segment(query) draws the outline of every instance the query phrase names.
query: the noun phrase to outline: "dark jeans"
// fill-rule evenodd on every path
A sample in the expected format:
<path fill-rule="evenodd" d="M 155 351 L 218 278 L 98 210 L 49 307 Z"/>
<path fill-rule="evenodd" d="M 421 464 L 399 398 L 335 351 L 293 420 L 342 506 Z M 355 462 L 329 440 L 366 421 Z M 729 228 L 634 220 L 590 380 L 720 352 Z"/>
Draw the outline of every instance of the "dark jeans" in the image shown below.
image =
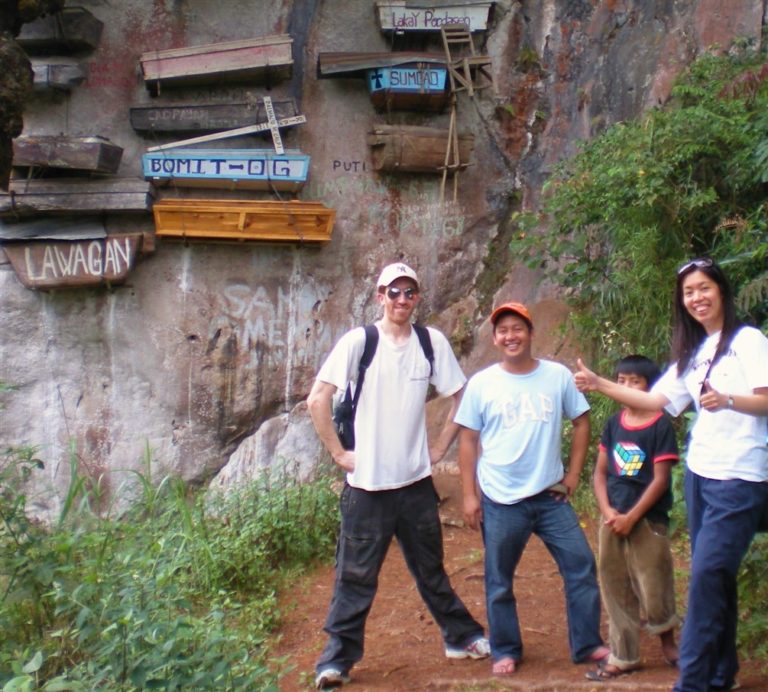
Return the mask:
<path fill-rule="evenodd" d="M 496 661 L 508 656 L 519 662 L 523 655 L 523 645 L 513 586 L 514 573 L 531 534 L 535 534 L 541 539 L 556 562 L 564 583 L 570 652 L 573 662 L 582 662 L 603 643 L 600 633 L 600 599 L 594 556 L 581 528 L 577 517 L 571 505 L 556 498 L 550 492 L 544 492 L 510 505 L 499 504 L 482 495 L 483 522 L 482 527 L 485 550 L 485 586 L 492 658 Z"/>
<path fill-rule="evenodd" d="M 687 610 L 681 637 L 679 665 L 680 673 L 674 689 L 678 692 L 707 692 L 711 687 L 729 689 L 738 669 L 736 634 L 738 614 L 736 577 L 742 560 L 754 536 L 768 496 L 768 484 L 741 480 L 716 480 L 705 478 L 686 470 L 685 489 L 692 557 Z"/>
<path fill-rule="evenodd" d="M 416 582 L 420 594 L 439 626 L 445 643 L 454 646 L 464 646 L 483 634 L 483 628 L 470 614 L 451 586 L 443 564 L 443 549 L 441 528 L 437 506 L 437 495 L 430 476 L 409 486 L 393 490 L 370 492 L 345 485 L 341 498 L 341 528 L 336 555 L 336 577 L 333 595 L 325 626 L 329 639 L 316 665 L 317 672 L 330 668 L 337 668 L 345 673 L 363 656 L 365 623 L 377 589 L 379 573 L 393 536 L 397 538 L 408 567 Z"/>

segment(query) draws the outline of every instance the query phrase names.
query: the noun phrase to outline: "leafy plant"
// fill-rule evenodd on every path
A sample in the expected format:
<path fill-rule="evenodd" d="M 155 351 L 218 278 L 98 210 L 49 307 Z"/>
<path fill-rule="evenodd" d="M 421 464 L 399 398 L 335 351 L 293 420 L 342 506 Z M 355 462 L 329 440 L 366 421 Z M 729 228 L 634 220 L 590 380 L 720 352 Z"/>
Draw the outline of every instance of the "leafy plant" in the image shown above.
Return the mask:
<path fill-rule="evenodd" d="M 283 577 L 331 554 L 337 523 L 337 499 L 330 474 L 323 473 L 303 484 L 283 472 L 266 475 L 216 503 L 215 510 L 178 479 L 167 477 L 153 483 L 151 454 L 147 450 L 143 473 L 137 474 L 139 493 L 135 504 L 119 518 L 92 510 L 101 504 L 88 501 L 93 487 L 79 476 L 74 458 L 70 470 L 70 485 L 57 521 L 46 527 L 27 518 L 24 484 L 42 465 L 32 449 L 5 451 L 0 468 L 0 585 L 3 589 L 0 604 L 0 684 L 9 690 L 255 689 L 277 690 L 277 675 L 271 671 L 267 641 L 279 618 L 275 595 Z"/>
<path fill-rule="evenodd" d="M 584 144 L 577 155 L 559 165 L 545 188 L 545 201 L 541 214 L 516 214 L 518 229 L 512 245 L 530 267 L 543 268 L 548 279 L 555 281 L 575 309 L 571 325 L 581 343 L 593 343 L 596 367 L 609 371 L 618 356 L 640 351 L 665 363 L 668 351 L 671 299 L 677 266 L 689 256 L 712 253 L 726 264 L 736 286 L 742 289 L 739 303 L 748 318 L 760 324 L 768 317 L 764 288 L 765 263 L 768 244 L 764 218 L 765 195 L 754 150 L 766 137 L 761 114 L 768 99 L 764 82 L 757 85 L 749 98 L 723 95 L 724 88 L 755 65 L 732 59 L 707 57 L 697 62 L 674 89 L 672 107 L 650 111 L 637 121 L 617 124 L 593 141 Z"/>

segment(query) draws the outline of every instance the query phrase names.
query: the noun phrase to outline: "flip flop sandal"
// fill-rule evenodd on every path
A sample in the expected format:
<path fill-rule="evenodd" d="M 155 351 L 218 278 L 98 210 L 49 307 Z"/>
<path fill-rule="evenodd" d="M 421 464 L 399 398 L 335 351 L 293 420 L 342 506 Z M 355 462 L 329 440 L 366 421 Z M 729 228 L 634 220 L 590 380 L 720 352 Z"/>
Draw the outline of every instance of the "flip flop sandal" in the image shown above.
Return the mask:
<path fill-rule="evenodd" d="M 595 682 L 605 682 L 617 678 L 631 674 L 637 670 L 636 668 L 625 670 L 620 669 L 613 666 L 611 670 L 606 664 L 597 668 L 596 670 L 587 672 L 584 676 L 589 680 Z"/>

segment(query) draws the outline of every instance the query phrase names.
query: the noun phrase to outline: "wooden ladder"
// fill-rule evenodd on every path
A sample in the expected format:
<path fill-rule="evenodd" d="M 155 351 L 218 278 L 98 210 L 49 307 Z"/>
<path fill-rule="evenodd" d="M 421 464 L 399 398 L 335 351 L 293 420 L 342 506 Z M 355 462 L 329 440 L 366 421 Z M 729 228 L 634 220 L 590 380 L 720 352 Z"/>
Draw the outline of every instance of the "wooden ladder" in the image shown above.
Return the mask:
<path fill-rule="evenodd" d="M 492 63 L 488 55 L 477 55 L 469 26 L 464 23 L 443 24 L 440 29 L 451 91 L 451 109 L 448 138 L 442 171 L 442 177 L 440 191 L 440 204 L 444 202 L 448 175 L 452 174 L 453 188 L 453 201 L 457 202 L 459 170 L 468 164 L 460 160 L 460 154 L 457 115 L 457 93 L 464 90 L 473 99 L 477 91 L 490 87 L 495 97 L 497 90 L 491 69 Z"/>
<path fill-rule="evenodd" d="M 459 142 L 458 133 L 456 111 L 456 99 L 455 94 L 452 97 L 447 145 L 442 169 L 442 178 L 440 188 L 440 204 L 443 205 L 445 198 L 445 190 L 448 174 L 452 174 L 453 190 L 453 202 L 457 202 L 458 188 L 458 178 L 460 169 L 462 165 L 460 158 Z"/>
<path fill-rule="evenodd" d="M 441 25 L 441 36 L 444 49 L 451 88 L 453 93 L 466 90 L 470 97 L 474 97 L 475 91 L 491 87 L 496 95 L 495 81 L 491 70 L 492 62 L 489 56 L 476 53 L 469 26 L 463 23 L 454 23 Z"/>

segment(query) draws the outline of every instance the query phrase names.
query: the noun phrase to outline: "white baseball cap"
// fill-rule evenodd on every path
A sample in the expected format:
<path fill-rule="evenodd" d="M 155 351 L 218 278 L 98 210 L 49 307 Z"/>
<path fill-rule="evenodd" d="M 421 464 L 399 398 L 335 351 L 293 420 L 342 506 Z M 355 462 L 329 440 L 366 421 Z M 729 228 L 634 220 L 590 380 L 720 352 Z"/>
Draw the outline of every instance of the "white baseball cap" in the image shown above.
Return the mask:
<path fill-rule="evenodd" d="M 406 277 L 411 279 L 418 285 L 418 280 L 416 272 L 406 264 L 401 262 L 388 265 L 384 268 L 378 278 L 377 287 L 386 287 L 399 278 Z"/>

